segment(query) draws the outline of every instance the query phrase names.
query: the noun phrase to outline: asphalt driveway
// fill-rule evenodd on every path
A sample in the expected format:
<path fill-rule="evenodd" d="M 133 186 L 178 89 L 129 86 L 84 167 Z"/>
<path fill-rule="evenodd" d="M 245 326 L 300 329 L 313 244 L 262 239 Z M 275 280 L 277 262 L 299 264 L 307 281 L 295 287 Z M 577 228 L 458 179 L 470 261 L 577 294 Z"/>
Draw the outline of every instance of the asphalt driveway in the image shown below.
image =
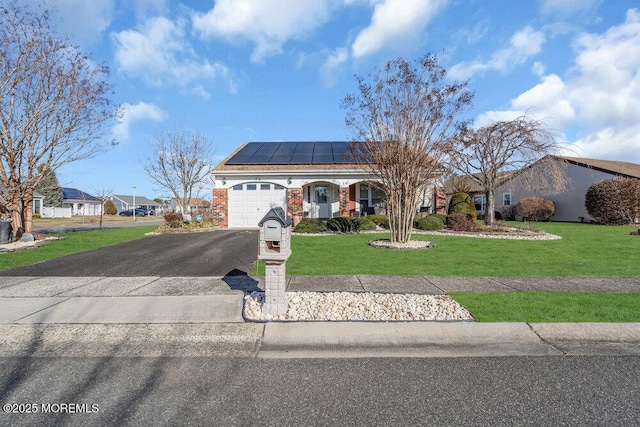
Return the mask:
<path fill-rule="evenodd" d="M 78 277 L 95 276 L 118 277 L 149 276 L 174 277 L 199 277 L 241 275 L 250 273 L 257 258 L 258 246 L 258 231 L 217 230 L 212 232 L 200 233 L 168 234 L 149 237 L 81 253 L 70 255 L 28 266 L 21 267 L 0 272 L 0 276 L 67 276 Z"/>

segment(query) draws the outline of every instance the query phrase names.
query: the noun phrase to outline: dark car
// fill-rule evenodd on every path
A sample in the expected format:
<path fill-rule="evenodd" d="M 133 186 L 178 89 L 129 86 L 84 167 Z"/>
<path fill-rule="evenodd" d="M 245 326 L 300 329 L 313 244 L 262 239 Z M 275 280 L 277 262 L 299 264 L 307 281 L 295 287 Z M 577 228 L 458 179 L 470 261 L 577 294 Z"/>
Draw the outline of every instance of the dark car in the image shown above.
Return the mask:
<path fill-rule="evenodd" d="M 133 216 L 134 209 L 129 209 L 127 210 L 122 211 L 118 214 L 121 216 Z M 147 214 L 146 210 L 140 208 L 136 208 L 135 211 L 135 215 L 138 216 L 146 216 Z"/>

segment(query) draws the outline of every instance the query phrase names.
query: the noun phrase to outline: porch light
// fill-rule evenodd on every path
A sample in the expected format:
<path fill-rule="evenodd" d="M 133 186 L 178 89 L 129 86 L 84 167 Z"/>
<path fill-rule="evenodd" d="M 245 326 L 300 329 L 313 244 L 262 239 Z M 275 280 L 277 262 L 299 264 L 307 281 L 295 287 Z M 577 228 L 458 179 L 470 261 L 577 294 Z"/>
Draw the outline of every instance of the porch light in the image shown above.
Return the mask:
<path fill-rule="evenodd" d="M 226 179 L 224 176 L 222 179 L 222 185 L 225 186 L 226 184 Z"/>
<path fill-rule="evenodd" d="M 290 177 L 288 177 L 287 182 L 288 185 L 291 185 L 292 181 L 292 178 Z"/>

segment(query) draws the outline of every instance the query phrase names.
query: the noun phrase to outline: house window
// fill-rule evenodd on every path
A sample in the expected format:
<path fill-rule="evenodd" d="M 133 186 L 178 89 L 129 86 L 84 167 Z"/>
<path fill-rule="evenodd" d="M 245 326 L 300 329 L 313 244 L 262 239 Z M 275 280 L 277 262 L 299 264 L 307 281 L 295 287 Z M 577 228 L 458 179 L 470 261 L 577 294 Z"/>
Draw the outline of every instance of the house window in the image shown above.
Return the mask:
<path fill-rule="evenodd" d="M 484 212 L 486 209 L 486 195 L 482 194 L 478 194 L 480 195 L 474 195 L 473 198 L 473 202 L 477 211 L 480 212 Z"/>
<path fill-rule="evenodd" d="M 233 185 L 232 190 L 242 190 L 242 184 L 238 184 L 234 186 Z"/>
<path fill-rule="evenodd" d="M 285 189 L 285 187 L 281 185 L 277 184 L 274 184 L 274 188 L 277 190 L 281 190 Z"/>
<path fill-rule="evenodd" d="M 368 213 L 366 214 L 374 213 L 374 209 L 377 208 L 384 207 L 385 203 L 385 197 L 384 192 L 374 186 L 363 183 L 360 183 L 358 188 L 359 190 L 359 197 L 360 209 L 362 213 Z"/>
<path fill-rule="evenodd" d="M 270 184 L 266 184 L 262 183 L 264 184 L 260 184 L 260 189 L 263 190 L 270 190 L 271 186 Z"/>
<path fill-rule="evenodd" d="M 506 192 L 504 193 L 503 194 L 503 206 L 510 206 L 511 204 L 511 196 L 510 192 Z"/>
<path fill-rule="evenodd" d="M 257 190 L 257 185 L 255 184 L 247 184 L 246 186 L 246 190 Z"/>

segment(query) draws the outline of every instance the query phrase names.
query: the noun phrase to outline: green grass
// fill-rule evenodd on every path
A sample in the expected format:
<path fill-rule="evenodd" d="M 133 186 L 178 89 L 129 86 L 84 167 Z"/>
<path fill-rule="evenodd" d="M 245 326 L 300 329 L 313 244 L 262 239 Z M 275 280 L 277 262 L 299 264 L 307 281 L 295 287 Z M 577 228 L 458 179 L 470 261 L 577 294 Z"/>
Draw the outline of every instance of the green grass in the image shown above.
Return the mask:
<path fill-rule="evenodd" d="M 536 322 L 540 323 L 549 322 L 640 322 L 640 293 L 603 293 L 581 292 L 452 292 L 451 297 L 471 312 L 475 319 L 480 322 Z"/>
<path fill-rule="evenodd" d="M 51 241 L 42 247 L 15 252 L 7 253 L 0 253 L 0 270 L 4 270 L 8 269 L 36 263 L 70 254 L 87 251 L 128 241 L 144 238 L 146 233 L 157 230 L 157 226 L 141 226 L 143 227 L 120 228 L 62 233 L 56 234 L 65 238 L 63 240 Z"/>
<path fill-rule="evenodd" d="M 640 256 L 640 237 L 627 235 L 635 228 L 628 226 L 600 226 L 585 224 L 561 223 L 531 223 L 527 224 L 561 236 L 562 240 L 544 241 L 504 240 L 443 236 L 428 236 L 414 234 L 412 238 L 433 241 L 437 247 L 427 250 L 395 250 L 374 248 L 365 244 L 370 240 L 389 237 L 385 234 L 363 234 L 320 236 L 292 236 L 292 254 L 287 263 L 287 275 L 351 275 L 355 274 L 396 275 L 490 276 L 622 276 L 637 275 Z M 264 265 L 260 261 L 253 274 L 264 275 Z"/>

